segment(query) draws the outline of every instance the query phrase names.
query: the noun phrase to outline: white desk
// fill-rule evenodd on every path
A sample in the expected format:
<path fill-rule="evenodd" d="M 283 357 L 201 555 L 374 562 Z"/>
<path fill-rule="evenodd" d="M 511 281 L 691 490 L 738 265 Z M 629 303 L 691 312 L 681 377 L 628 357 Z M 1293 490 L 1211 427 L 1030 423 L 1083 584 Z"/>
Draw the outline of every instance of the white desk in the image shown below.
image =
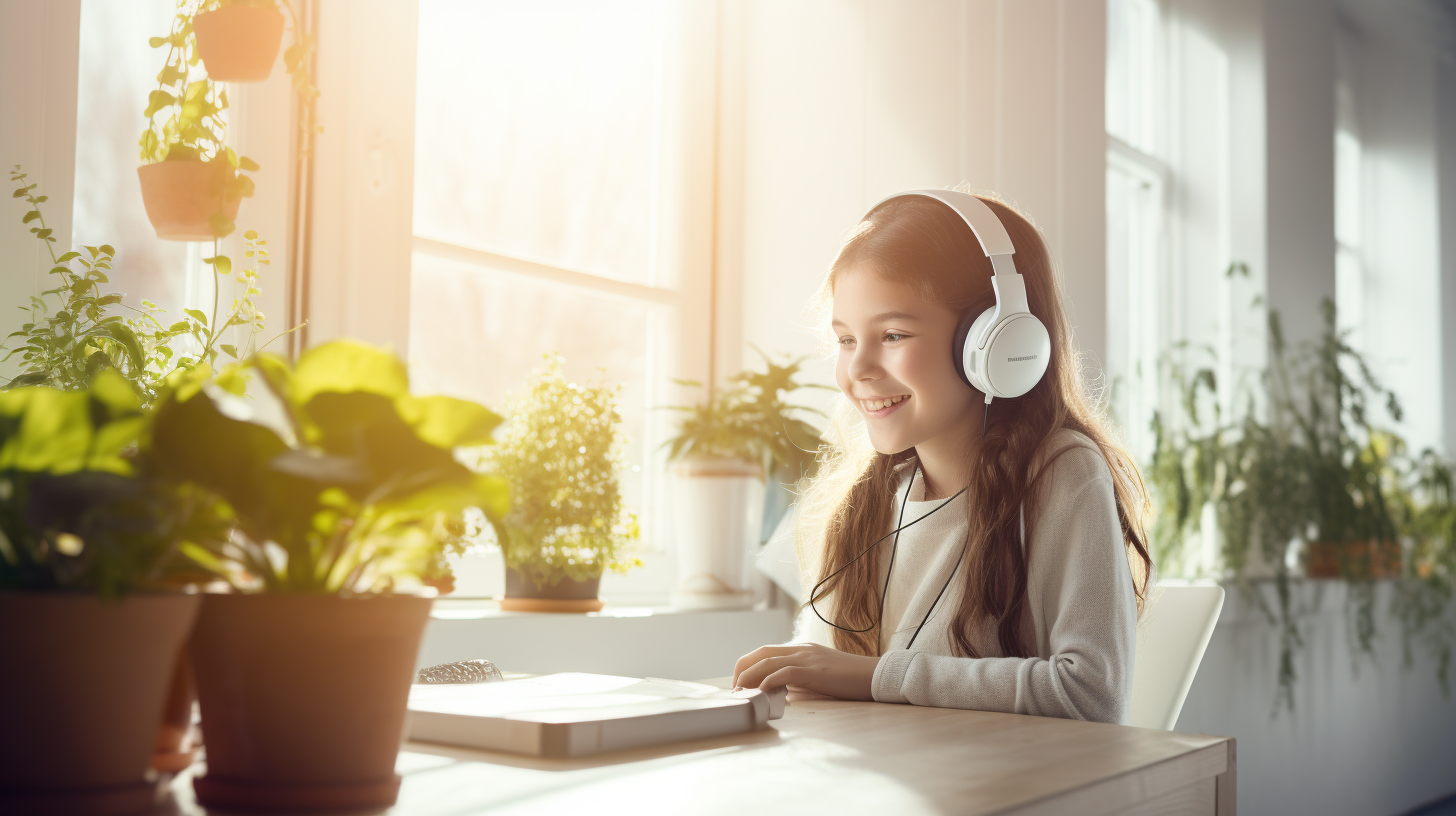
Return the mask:
<path fill-rule="evenodd" d="M 575 760 L 546 760 L 414 743 L 405 744 L 397 766 L 404 779 L 400 797 L 389 816 L 465 816 L 469 814 L 722 814 L 726 816 L 861 814 L 884 816 L 1016 814 L 1022 816 L 1125 814 L 1234 814 L 1235 745 L 1231 738 L 1174 733 L 1048 718 L 873 703 L 849 702 L 790 694 L 786 715 L 767 731 Z M 192 803 L 189 773 L 173 781 L 177 811 L 187 815 L 207 812 Z"/>

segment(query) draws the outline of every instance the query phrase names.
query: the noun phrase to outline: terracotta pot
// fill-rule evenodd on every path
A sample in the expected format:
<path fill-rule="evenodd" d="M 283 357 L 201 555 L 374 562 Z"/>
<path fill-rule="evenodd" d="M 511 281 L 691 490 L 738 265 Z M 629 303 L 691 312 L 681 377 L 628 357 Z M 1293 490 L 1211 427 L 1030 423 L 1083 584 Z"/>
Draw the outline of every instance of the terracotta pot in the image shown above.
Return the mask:
<path fill-rule="evenodd" d="M 576 581 L 564 576 L 557 583 L 539 586 L 528 576 L 508 565 L 506 569 L 506 584 L 505 595 L 500 602 L 502 611 L 527 612 L 577 613 L 601 611 L 605 603 L 598 598 L 600 574 L 585 581 Z"/>
<path fill-rule="evenodd" d="M 1306 575 L 1310 578 L 1332 578 L 1373 579 L 1392 578 L 1401 576 L 1402 552 L 1398 542 L 1369 540 L 1342 543 L 1319 541 L 1309 543 L 1306 555 Z"/>
<path fill-rule="evenodd" d="M 198 52 L 211 79 L 218 81 L 253 82 L 267 79 L 279 52 L 284 25 L 284 14 L 276 7 L 246 6 L 234 5 L 197 15 L 193 22 Z"/>
<path fill-rule="evenodd" d="M 0 652 L 5 663 L 0 675 L 0 697 L 6 708 L 0 730 L 0 813 L 128 813 L 151 808 L 157 792 L 156 785 L 145 779 L 176 658 L 196 616 L 200 599 L 196 594 L 132 595 L 111 602 L 78 593 L 0 593 Z"/>
<path fill-rule="evenodd" d="M 236 173 L 226 161 L 175 160 L 143 165 L 138 168 L 145 210 L 160 239 L 182 241 L 212 241 L 215 235 L 211 222 L 212 215 L 220 214 L 231 221 L 236 219 L 242 197 L 224 198 L 224 186 Z"/>
<path fill-rule="evenodd" d="M 406 596 L 355 597 L 263 595 L 206 595 L 190 642 L 206 750 L 206 775 L 193 780 L 198 799 L 206 806 L 232 810 L 310 810 L 383 808 L 395 803 L 400 779 L 393 771 L 403 731 L 406 705 L 422 635 L 433 600 Z"/>

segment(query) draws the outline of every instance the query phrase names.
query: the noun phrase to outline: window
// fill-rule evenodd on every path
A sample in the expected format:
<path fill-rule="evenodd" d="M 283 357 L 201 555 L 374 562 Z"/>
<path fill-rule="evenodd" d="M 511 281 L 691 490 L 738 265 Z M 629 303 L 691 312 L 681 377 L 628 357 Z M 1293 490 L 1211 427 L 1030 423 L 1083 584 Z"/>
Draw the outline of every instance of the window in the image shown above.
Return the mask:
<path fill-rule="evenodd" d="M 1154 0 L 1111 0 L 1108 5 L 1108 41 L 1106 102 L 1107 156 L 1107 221 L 1108 351 L 1107 370 L 1112 414 L 1125 429 L 1132 452 L 1141 461 L 1146 461 L 1154 446 L 1148 422 L 1159 403 L 1158 354 L 1164 345 L 1166 282 L 1159 272 L 1166 267 L 1165 226 L 1168 172 L 1162 157 L 1167 122 L 1157 114 L 1165 92 L 1160 78 L 1166 75 L 1160 8 Z"/>
<path fill-rule="evenodd" d="M 1357 350 L 1365 350 L 1361 335 L 1361 328 L 1364 322 L 1364 299 L 1365 271 L 1362 255 L 1362 146 L 1357 125 L 1354 93 L 1348 70 L 1341 70 L 1335 87 L 1336 110 L 1336 127 L 1334 136 L 1335 176 L 1336 300 L 1337 328 L 1349 331 L 1348 342 Z M 1345 69 L 1348 62 L 1339 59 L 1340 68 Z"/>
<path fill-rule="evenodd" d="M 624 500 L 642 519 L 645 548 L 663 548 L 664 463 L 659 449 L 666 432 L 667 413 L 653 408 L 677 400 L 670 378 L 704 374 L 709 326 L 705 271 L 689 261 L 712 253 L 683 214 L 702 190 L 687 183 L 686 158 L 699 148 L 685 99 L 705 85 L 686 59 L 689 26 L 684 5 L 660 0 L 625 0 L 608 4 L 567 0 L 533 3 L 420 0 L 409 356 L 417 391 L 455 394 L 499 408 L 507 392 L 519 392 L 549 351 L 563 354 L 567 375 L 582 382 L 600 377 L 624 385 L 618 397 L 630 466 L 622 481 Z"/>

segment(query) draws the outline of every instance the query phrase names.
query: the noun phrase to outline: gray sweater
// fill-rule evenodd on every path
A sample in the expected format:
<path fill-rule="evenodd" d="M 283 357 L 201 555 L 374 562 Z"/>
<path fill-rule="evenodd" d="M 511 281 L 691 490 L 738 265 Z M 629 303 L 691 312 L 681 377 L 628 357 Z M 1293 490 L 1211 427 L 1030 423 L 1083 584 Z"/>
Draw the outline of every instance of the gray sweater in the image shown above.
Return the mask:
<path fill-rule="evenodd" d="M 1052 440 L 1047 452 L 1074 446 L 1052 462 L 1044 480 L 1044 499 L 1029 541 L 1022 540 L 1028 559 L 1027 597 L 1021 624 L 1036 657 L 1002 657 L 993 620 L 982 621 L 971 634 L 981 658 L 953 657 L 949 628 L 960 601 L 963 575 L 956 575 L 911 648 L 906 646 L 952 571 L 966 537 L 965 494 L 921 523 L 902 531 L 886 601 L 879 660 L 871 690 L 876 701 L 1026 714 L 1119 723 L 1125 720 L 1132 677 L 1137 617 L 1133 580 L 1117 517 L 1111 471 L 1097 449 L 1085 435 L 1063 430 Z M 794 640 L 833 646 L 832 629 L 806 607 L 798 617 Z M 926 515 L 942 501 L 923 502 L 923 477 L 917 475 L 902 524 Z M 898 517 L 913 461 L 901 466 L 892 520 Z M 888 565 L 892 538 L 882 543 L 881 582 Z M 824 617 L 834 622 L 832 597 L 816 604 Z"/>

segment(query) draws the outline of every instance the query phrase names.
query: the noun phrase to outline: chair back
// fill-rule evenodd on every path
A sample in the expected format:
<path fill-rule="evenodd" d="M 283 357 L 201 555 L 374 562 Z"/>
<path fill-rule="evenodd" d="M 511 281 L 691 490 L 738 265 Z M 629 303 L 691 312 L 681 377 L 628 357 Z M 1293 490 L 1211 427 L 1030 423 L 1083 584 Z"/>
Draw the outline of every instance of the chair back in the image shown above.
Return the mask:
<path fill-rule="evenodd" d="M 1127 724 L 1140 727 L 1173 730 L 1221 611 L 1225 593 L 1221 586 L 1176 586 L 1160 585 L 1153 587 L 1150 599 L 1138 628 L 1138 638 Z"/>

